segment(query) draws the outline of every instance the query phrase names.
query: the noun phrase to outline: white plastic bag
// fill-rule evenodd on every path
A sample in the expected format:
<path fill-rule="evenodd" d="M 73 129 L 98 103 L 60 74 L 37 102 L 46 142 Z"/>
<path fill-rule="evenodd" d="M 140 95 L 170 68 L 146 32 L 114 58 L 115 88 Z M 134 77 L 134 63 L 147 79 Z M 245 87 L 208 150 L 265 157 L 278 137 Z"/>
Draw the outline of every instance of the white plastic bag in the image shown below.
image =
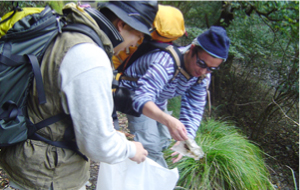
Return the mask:
<path fill-rule="evenodd" d="M 120 163 L 111 165 L 112 164 L 100 163 L 99 174 L 98 172 L 97 190 L 173 190 L 176 184 L 179 177 L 178 169 L 176 168 L 170 170 L 163 167 L 158 164 L 152 160 L 146 157 L 146 160 L 139 164 L 128 159 Z"/>

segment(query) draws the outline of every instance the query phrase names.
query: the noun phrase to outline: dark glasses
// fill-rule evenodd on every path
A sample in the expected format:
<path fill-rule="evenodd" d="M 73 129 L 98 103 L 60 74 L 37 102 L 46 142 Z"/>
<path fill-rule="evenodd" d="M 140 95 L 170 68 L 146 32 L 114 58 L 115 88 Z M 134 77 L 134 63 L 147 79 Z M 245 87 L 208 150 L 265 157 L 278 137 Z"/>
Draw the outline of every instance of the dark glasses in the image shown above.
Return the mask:
<path fill-rule="evenodd" d="M 196 53 L 196 58 L 197 58 L 196 62 L 197 66 L 198 66 L 202 68 L 206 68 L 208 71 L 212 72 L 220 69 L 218 68 L 220 67 L 208 67 L 206 63 L 204 63 L 206 62 L 200 59 L 199 58 L 197 54 Z"/>

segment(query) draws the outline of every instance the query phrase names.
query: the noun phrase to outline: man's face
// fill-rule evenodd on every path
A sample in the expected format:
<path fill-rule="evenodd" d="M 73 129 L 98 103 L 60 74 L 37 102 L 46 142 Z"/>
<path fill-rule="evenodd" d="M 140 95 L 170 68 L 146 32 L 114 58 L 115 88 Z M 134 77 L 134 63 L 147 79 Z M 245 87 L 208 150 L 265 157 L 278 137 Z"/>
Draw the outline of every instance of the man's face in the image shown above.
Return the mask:
<path fill-rule="evenodd" d="M 223 59 L 212 57 L 211 55 L 204 51 L 197 51 L 193 56 L 193 50 L 195 47 L 195 45 L 191 45 L 191 47 L 189 51 L 187 53 L 185 57 L 186 57 L 184 61 L 185 67 L 188 73 L 194 77 L 199 77 L 205 74 L 211 73 L 213 69 L 219 67 L 219 66 L 223 61 Z M 205 67 L 207 68 L 202 68 Z"/>
<path fill-rule="evenodd" d="M 144 34 L 143 33 L 133 29 L 129 25 L 125 24 L 124 27 L 123 27 L 119 30 L 122 37 L 123 37 L 124 41 L 120 44 L 114 48 L 115 52 L 115 56 L 116 55 L 121 51 L 122 51 L 126 48 L 128 48 L 132 46 L 136 46 L 139 40 L 143 38 L 144 36 Z"/>

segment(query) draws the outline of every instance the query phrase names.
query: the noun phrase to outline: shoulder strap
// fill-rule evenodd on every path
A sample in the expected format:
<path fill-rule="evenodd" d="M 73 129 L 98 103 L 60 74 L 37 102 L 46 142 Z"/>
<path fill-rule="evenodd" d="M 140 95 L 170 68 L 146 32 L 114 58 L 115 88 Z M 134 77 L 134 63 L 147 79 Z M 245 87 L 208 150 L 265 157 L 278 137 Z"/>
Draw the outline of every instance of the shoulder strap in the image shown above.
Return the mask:
<path fill-rule="evenodd" d="M 62 28 L 62 31 L 66 31 L 77 32 L 84 34 L 90 37 L 99 47 L 103 48 L 103 46 L 102 42 L 97 34 L 93 29 L 86 25 L 77 23 L 72 23 L 67 25 Z"/>
<path fill-rule="evenodd" d="M 174 70 L 175 72 L 171 80 L 174 80 L 176 76 L 180 73 L 182 73 L 188 80 L 190 77 L 190 76 L 183 68 L 184 61 L 183 60 L 183 55 L 176 46 L 162 43 L 155 43 L 154 46 L 159 48 L 159 46 L 162 46 L 164 48 L 163 50 L 169 53 L 172 57 L 175 63 L 174 66 Z"/>
<path fill-rule="evenodd" d="M 34 74 L 35 77 L 38 94 L 39 103 L 42 104 L 46 103 L 46 100 L 44 88 L 41 74 L 40 70 L 40 66 L 38 60 L 36 56 L 27 54 L 23 56 L 19 55 L 12 55 L 9 57 L 5 56 L 4 54 L 0 54 L 0 62 L 5 65 L 10 66 L 17 66 L 23 64 L 30 63 L 32 66 L 32 70 Z"/>
<path fill-rule="evenodd" d="M 10 16 L 5 19 L 0 21 L 0 24 L 4 23 L 13 17 L 18 10 L 21 10 L 21 7 L 20 9 L 17 5 L 17 7 L 13 6 L 13 12 Z M 17 3 L 18 5 L 18 2 Z"/>

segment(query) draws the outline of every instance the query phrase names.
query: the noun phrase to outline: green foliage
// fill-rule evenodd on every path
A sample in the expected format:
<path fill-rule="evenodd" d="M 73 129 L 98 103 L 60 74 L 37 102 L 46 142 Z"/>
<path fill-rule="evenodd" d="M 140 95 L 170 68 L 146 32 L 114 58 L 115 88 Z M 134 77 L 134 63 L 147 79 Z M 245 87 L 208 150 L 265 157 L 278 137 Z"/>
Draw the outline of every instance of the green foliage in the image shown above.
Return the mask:
<path fill-rule="evenodd" d="M 65 4 L 64 1 L 50 1 L 49 0 L 48 5 L 58 13 L 62 14 L 62 9 Z"/>
<path fill-rule="evenodd" d="M 72 2 L 77 3 L 77 1 L 1 1 L 0 4 L 0 15 L 3 15 L 13 9 L 13 6 L 26 7 L 44 7 L 47 5 L 48 5 L 57 12 L 61 14 L 63 6 L 68 2 Z"/>
<path fill-rule="evenodd" d="M 161 1 L 160 3 L 169 5 L 174 6 L 180 9 L 182 12 L 184 16 L 185 20 L 185 25 L 188 26 L 202 28 L 207 28 L 207 23 L 211 24 L 217 21 L 221 13 L 222 3 L 221 1 Z"/>
<path fill-rule="evenodd" d="M 257 1 L 255 2 L 232 2 L 232 5 L 235 9 L 234 13 L 236 17 L 228 29 L 229 33 L 232 33 L 232 46 L 239 57 L 244 59 L 249 62 L 248 68 L 253 68 L 257 66 L 261 69 L 267 69 L 266 72 L 271 73 L 276 84 L 272 84 L 276 89 L 282 92 L 292 91 L 293 92 L 299 94 L 299 87 L 298 83 L 299 79 L 299 70 L 298 66 L 299 60 L 299 1 Z M 263 64 L 255 65 L 257 63 L 261 63 Z"/>
<path fill-rule="evenodd" d="M 180 114 L 181 101 L 181 97 L 179 96 L 173 98 L 169 100 L 168 101 L 168 110 L 171 111 L 172 111 L 172 116 L 177 117 L 175 118 L 179 118 Z"/>
<path fill-rule="evenodd" d="M 195 140 L 199 146 L 201 146 L 205 154 L 205 157 L 197 161 L 191 158 L 185 157 L 178 162 L 179 163 L 172 164 L 170 155 L 171 151 L 167 151 L 167 158 L 168 163 L 171 168 L 178 167 L 180 174 L 180 178 L 177 185 L 190 190 L 194 190 L 231 189 L 249 189 L 253 190 L 268 189 L 274 189 L 269 179 L 269 174 L 262 156 L 263 152 L 255 145 L 243 137 L 234 126 L 228 123 L 212 120 L 202 123 L 198 131 Z"/>
<path fill-rule="evenodd" d="M 287 114 L 293 121 L 299 121 L 299 39 L 298 35 L 299 31 L 298 22 L 299 13 L 298 2 L 274 2 L 258 1 L 256 2 L 231 2 L 235 17 L 228 28 L 226 28 L 228 34 L 231 40 L 230 57 L 234 57 L 226 62 L 218 73 L 215 73 L 215 79 L 213 83 L 215 90 L 213 94 L 216 106 L 220 104 L 226 105 L 221 113 L 231 115 L 248 132 L 251 139 L 256 140 L 259 138 L 264 139 L 264 134 L 268 134 L 268 131 L 274 128 L 283 128 L 290 131 L 296 129 L 293 123 L 287 120 L 284 114 Z"/>
<path fill-rule="evenodd" d="M 299 20 L 299 2 L 297 1 L 255 1 L 251 2 L 239 2 L 234 3 L 237 8 L 242 8 L 243 11 L 245 7 L 246 8 L 251 8 L 252 12 L 248 13 L 249 15 L 253 12 L 257 13 L 275 32 L 279 32 L 283 33 L 289 37 L 293 37 L 291 38 L 298 36 Z M 242 9 L 236 9 L 236 13 L 240 10 Z"/>
<path fill-rule="evenodd" d="M 191 44 L 192 41 L 200 34 L 204 32 L 205 31 L 200 28 L 196 27 L 191 27 L 187 26 L 186 29 L 187 34 L 188 32 L 188 36 L 184 36 L 180 38 L 175 41 L 173 41 L 177 44 L 182 45 L 180 46 L 185 46 Z"/>
<path fill-rule="evenodd" d="M 13 7 L 18 5 L 20 7 L 40 7 L 45 5 L 45 2 L 43 1 L 0 1 L 0 16 L 1 16 L 14 9 L 13 8 Z"/>

